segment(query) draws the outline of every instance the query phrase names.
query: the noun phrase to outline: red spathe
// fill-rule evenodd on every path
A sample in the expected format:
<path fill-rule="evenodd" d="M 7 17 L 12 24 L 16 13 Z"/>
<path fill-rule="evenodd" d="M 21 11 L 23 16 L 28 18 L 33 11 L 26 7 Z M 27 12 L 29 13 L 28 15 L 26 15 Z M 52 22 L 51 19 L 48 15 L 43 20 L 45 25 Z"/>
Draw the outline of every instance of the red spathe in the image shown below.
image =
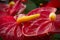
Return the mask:
<path fill-rule="evenodd" d="M 60 0 L 50 0 L 50 2 L 45 6 L 50 7 L 60 8 Z"/>

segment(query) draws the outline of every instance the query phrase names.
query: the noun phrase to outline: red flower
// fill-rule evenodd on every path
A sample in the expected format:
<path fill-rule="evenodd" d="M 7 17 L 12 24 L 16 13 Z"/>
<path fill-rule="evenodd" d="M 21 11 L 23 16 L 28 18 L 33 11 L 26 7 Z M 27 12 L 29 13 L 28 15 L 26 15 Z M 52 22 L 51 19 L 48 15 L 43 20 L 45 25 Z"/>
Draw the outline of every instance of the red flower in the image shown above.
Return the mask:
<path fill-rule="evenodd" d="M 3 16 L 0 18 L 0 36 L 3 38 L 3 40 L 23 40 L 22 38 L 25 38 L 24 35 L 22 35 L 22 26 L 24 25 L 21 22 L 24 22 L 23 18 L 24 19 L 24 17 L 26 18 L 26 17 L 29 17 L 30 18 L 31 16 L 26 16 L 26 17 L 25 16 L 20 19 L 20 23 L 19 23 L 19 19 L 18 18 L 20 18 L 20 17 L 17 17 L 17 19 L 14 18 L 14 16 Z M 33 17 L 34 15 L 32 15 Z M 21 15 L 20 15 L 21 16 Z M 26 20 L 26 19 L 25 20 Z"/>
<path fill-rule="evenodd" d="M 14 18 L 14 16 L 10 16 L 10 15 L 16 15 L 16 12 L 17 14 L 21 13 L 24 10 L 25 6 L 20 2 L 20 0 L 17 1 L 16 4 L 12 8 L 10 7 L 7 9 L 8 11 L 6 13 L 9 13 L 9 15 L 4 16 L 0 17 L 0 35 L 3 38 L 3 40 L 28 40 L 30 38 L 30 40 L 31 40 L 31 37 L 33 37 L 34 39 L 33 40 L 35 40 L 35 37 L 32 36 L 36 36 L 38 38 L 39 37 L 39 39 L 37 39 L 38 40 L 40 39 L 40 37 L 42 37 L 42 36 L 45 37 L 45 35 L 46 35 L 50 33 L 53 32 L 53 33 L 60 33 L 60 15 L 58 15 L 57 16 L 55 15 L 56 9 L 55 8 L 50 8 L 50 7 L 43 7 L 43 8 L 38 8 L 31 11 L 31 12 L 28 13 L 26 16 L 20 17 L 18 16 L 17 18 L 16 17 Z M 24 22 L 23 24 L 22 22 Z M 22 4 L 20 5 L 20 4 Z M 21 11 L 21 10 L 23 10 Z M 30 16 L 30 15 L 32 15 Z M 39 36 L 41 36 L 39 37 Z M 5 13 L 5 12 L 4 12 Z M 20 15 L 21 16 L 21 15 Z M 26 36 L 26 37 L 25 37 Z M 42 39 L 41 40 L 42 40 Z"/>
<path fill-rule="evenodd" d="M 35 9 L 34 10 L 28 13 L 28 16 L 27 17 L 29 16 L 29 18 L 27 18 L 25 17 L 25 19 L 24 20 L 26 20 L 26 19 L 29 20 L 28 22 L 27 21 L 22 25 L 22 23 L 17 23 L 22 21 L 24 22 L 22 18 L 24 18 L 23 16 L 22 18 L 19 18 L 22 19 L 22 20 L 19 21 L 19 20 L 16 21 L 16 19 L 13 16 L 4 16 L 0 18 L 1 20 L 0 20 L 0 35 L 4 40 L 28 40 L 30 38 L 31 39 L 32 36 L 36 36 L 37 38 L 33 37 L 34 39 L 33 40 L 37 39 L 38 40 L 37 38 L 39 38 L 40 39 L 40 37 L 44 36 L 43 37 L 48 37 L 43 35 L 45 35 L 49 34 L 49 32 L 60 32 L 60 30 L 58 28 L 60 27 L 60 23 L 59 23 L 60 22 L 60 19 L 58 18 L 59 16 L 57 16 L 57 20 L 55 20 L 53 19 L 53 20 L 51 20 L 49 19 L 49 16 L 52 11 L 54 13 L 56 10 L 55 8 L 47 8 L 46 7 L 45 8 L 43 7 L 43 8 L 37 8 L 37 9 Z M 35 20 L 30 20 L 30 17 L 33 18 L 30 16 L 29 15 L 32 15 L 37 13 L 37 14 L 40 14 L 39 18 L 36 19 Z M 38 37 L 38 34 L 40 37 Z M 34 17 L 36 17 L 35 15 Z M 59 24 L 57 24 L 58 22 Z M 48 40 L 47 38 L 46 39 Z M 54 16 L 53 17 L 54 18 Z M 57 25 L 55 26 L 55 25 Z M 17 21 L 18 21 L 18 22 Z M 55 24 L 56 23 L 56 24 Z M 57 29 L 58 29 L 58 30 Z M 25 36 L 26 36 L 26 37 Z M 30 36 L 30 37 L 29 37 Z M 42 39 L 41 40 L 42 40 Z"/>
<path fill-rule="evenodd" d="M 21 38 L 20 38 L 22 34 L 21 30 L 22 28 L 21 29 L 22 25 L 23 24 L 18 25 L 16 21 L 16 19 L 19 15 L 19 14 L 23 12 L 25 8 L 25 5 L 24 4 L 19 1 L 21 0 L 19 0 L 13 5 L 12 6 L 13 2 L 8 5 L 7 8 L 2 8 L 7 10 L 5 11 L 1 10 L 3 11 L 0 10 L 1 15 L 0 13 L 1 17 L 0 15 L 0 37 L 4 38 L 2 39 L 5 40 L 16 40 L 14 39 L 19 40 L 21 40 Z M 14 15 L 16 16 L 11 16 Z M 17 17 L 16 15 L 17 13 Z M 1 3 L 1 5 L 2 5 L 2 4 Z M 21 26 L 21 27 L 20 28 L 20 26 Z M 19 33 L 19 31 L 20 31 L 20 32 Z"/>
<path fill-rule="evenodd" d="M 5 15 L 15 15 L 23 12 L 26 7 L 22 2 L 19 1 L 21 0 L 18 0 L 15 4 L 13 1 L 8 4 L 2 4 L 1 2 L 0 7 L 0 11 L 1 13 L 0 14 L 4 16 Z M 1 7 L 1 5 L 2 5 L 2 6 Z"/>
<path fill-rule="evenodd" d="M 9 15 L 13 15 L 18 14 L 23 12 L 26 7 L 20 0 L 19 0 L 13 5 L 12 9 L 11 6 L 8 8 L 8 11 Z M 12 6 L 13 2 L 12 4 L 10 3 Z"/>
<path fill-rule="evenodd" d="M 56 9 L 55 8 L 49 8 L 49 7 L 37 8 L 37 9 L 32 10 L 31 12 L 28 13 L 28 15 L 36 14 L 37 13 L 37 14 L 40 14 L 40 17 L 38 19 L 24 23 L 24 26 L 23 26 L 23 33 L 25 36 L 37 36 L 37 35 L 40 35 L 40 36 L 44 34 L 49 34 L 49 32 L 57 33 L 57 32 L 60 33 L 60 15 L 59 16 L 58 15 L 57 16 L 55 14 Z M 52 12 L 53 12 L 53 13 Z M 51 13 L 52 13 L 52 14 Z"/>

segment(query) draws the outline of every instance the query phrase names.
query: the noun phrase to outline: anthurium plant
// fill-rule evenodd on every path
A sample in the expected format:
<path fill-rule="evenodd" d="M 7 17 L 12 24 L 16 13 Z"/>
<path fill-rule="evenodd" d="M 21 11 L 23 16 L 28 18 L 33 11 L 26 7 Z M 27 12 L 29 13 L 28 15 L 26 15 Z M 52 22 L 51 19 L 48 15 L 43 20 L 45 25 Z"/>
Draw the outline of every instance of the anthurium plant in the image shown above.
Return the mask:
<path fill-rule="evenodd" d="M 60 4 L 59 0 L 52 0 L 48 3 L 42 7 L 39 6 L 39 7 L 32 10 L 26 14 L 23 13 L 25 13 L 25 9 L 27 8 L 26 4 L 23 3 L 28 2 L 27 0 L 15 0 L 13 1 L 12 1 L 8 4 L 4 4 L 4 6 L 0 6 L 1 7 L 0 12 L 0 16 L 1 14 L 0 19 L 0 37 L 4 40 L 51 40 L 51 38 L 52 38 L 54 34 L 59 34 L 60 32 L 60 14 L 56 14 L 57 8 L 59 8 L 60 7 L 59 4 Z"/>

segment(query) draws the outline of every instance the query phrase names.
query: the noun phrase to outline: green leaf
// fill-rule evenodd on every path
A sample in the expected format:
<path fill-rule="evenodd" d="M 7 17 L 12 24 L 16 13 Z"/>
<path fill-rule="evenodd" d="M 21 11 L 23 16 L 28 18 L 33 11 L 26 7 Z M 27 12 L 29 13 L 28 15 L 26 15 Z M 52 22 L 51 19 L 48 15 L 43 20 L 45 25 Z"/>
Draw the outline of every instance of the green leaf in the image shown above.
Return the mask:
<path fill-rule="evenodd" d="M 29 1 L 26 3 L 26 8 L 25 13 L 27 13 L 32 10 L 36 8 L 35 2 L 34 4 L 31 0 L 27 0 Z"/>
<path fill-rule="evenodd" d="M 1 40 L 2 40 L 1 36 L 0 39 Z"/>
<path fill-rule="evenodd" d="M 56 34 L 55 33 L 54 38 L 59 38 L 60 40 L 60 34 Z"/>

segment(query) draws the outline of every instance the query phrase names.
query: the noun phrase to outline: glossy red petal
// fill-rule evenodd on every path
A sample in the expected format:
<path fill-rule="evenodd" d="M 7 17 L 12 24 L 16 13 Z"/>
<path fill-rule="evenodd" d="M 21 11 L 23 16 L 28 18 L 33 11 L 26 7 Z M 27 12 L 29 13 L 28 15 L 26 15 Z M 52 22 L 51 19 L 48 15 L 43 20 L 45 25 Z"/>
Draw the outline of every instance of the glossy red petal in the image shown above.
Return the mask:
<path fill-rule="evenodd" d="M 60 33 L 60 14 L 58 14 L 57 17 L 56 21 L 54 22 L 55 30 L 54 32 L 56 33 Z"/>
<path fill-rule="evenodd" d="M 7 15 L 7 13 L 1 10 L 0 11 L 0 17 L 3 16 Z"/>
<path fill-rule="evenodd" d="M 1 3 L 0 4 L 0 10 L 4 10 L 9 6 L 7 4 Z"/>
<path fill-rule="evenodd" d="M 14 2 L 17 2 L 19 0 L 14 0 Z"/>
<path fill-rule="evenodd" d="M 21 0 L 21 2 L 25 3 L 26 2 L 28 1 L 26 0 Z M 14 0 L 16 2 L 19 0 Z"/>
<path fill-rule="evenodd" d="M 11 15 L 19 14 L 17 13 L 19 12 L 20 14 L 23 10 L 24 12 L 25 6 L 21 1 L 22 0 L 18 0 L 14 6 L 12 6 L 14 7 L 7 12 Z"/>
<path fill-rule="evenodd" d="M 3 3 L 0 3 L 0 17 L 8 14 L 7 12 L 6 14 L 7 10 L 6 10 L 8 7 L 8 5 Z"/>
<path fill-rule="evenodd" d="M 60 0 L 52 0 L 45 6 L 49 7 L 53 7 L 60 8 Z"/>
<path fill-rule="evenodd" d="M 52 12 L 56 12 L 56 8 L 47 7 L 43 7 L 41 8 L 37 8 L 29 12 L 28 15 L 31 15 L 39 13 L 40 15 L 40 17 L 46 18 L 44 17 L 48 18 L 49 14 Z"/>
<path fill-rule="evenodd" d="M 15 40 L 19 39 L 20 39 L 20 38 L 22 34 L 21 30 L 22 30 L 21 26 L 22 27 L 21 23 L 20 25 L 17 24 L 15 19 L 11 16 L 4 16 L 0 18 L 0 36 L 5 40 L 5 39 L 8 40 L 6 39 L 10 40 L 14 39 L 13 40 L 17 39 Z"/>
<path fill-rule="evenodd" d="M 39 8 L 35 9 L 28 13 L 28 15 L 30 15 L 38 13 L 40 14 L 40 17 L 38 19 L 31 21 L 25 23 L 23 27 L 23 34 L 26 36 L 33 36 L 45 34 L 48 34 L 48 32 L 55 30 L 51 28 L 54 28 L 51 21 L 49 21 L 49 15 L 51 12 L 55 12 L 56 10 L 52 8 L 48 8 L 44 7 L 46 8 Z"/>
<path fill-rule="evenodd" d="M 38 20 L 40 19 L 36 20 L 32 22 L 33 21 L 29 22 L 26 22 L 26 23 L 23 28 L 23 34 L 26 36 L 35 36 L 39 35 L 48 34 L 49 31 L 52 31 L 50 30 L 52 26 L 52 22 L 51 24 L 49 20 L 48 22 L 45 18 L 45 20 L 43 19 Z M 26 26 L 26 24 L 27 24 L 27 25 Z"/>

